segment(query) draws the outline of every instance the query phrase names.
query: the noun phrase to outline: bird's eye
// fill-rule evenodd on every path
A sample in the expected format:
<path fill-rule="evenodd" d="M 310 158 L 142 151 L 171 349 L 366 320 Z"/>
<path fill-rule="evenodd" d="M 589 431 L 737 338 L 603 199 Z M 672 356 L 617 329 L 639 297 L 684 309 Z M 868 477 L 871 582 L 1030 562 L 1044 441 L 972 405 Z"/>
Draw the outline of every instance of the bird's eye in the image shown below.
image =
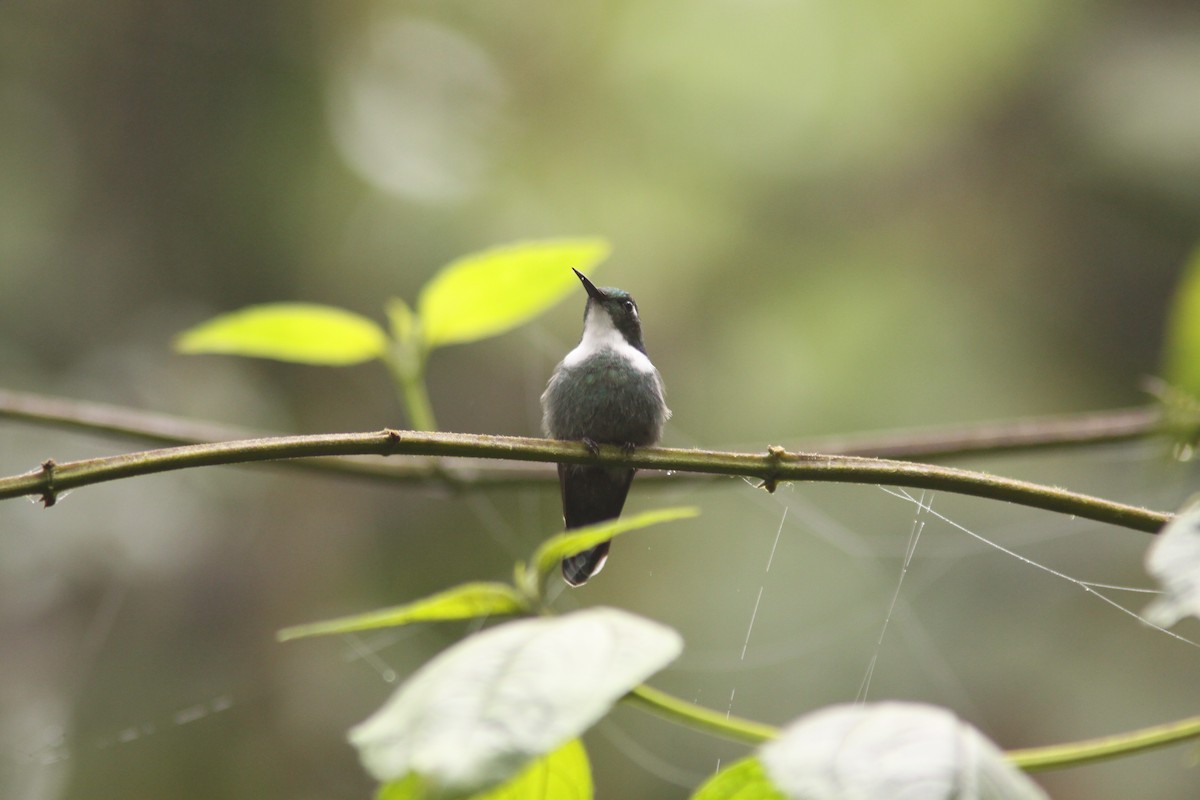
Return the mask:
<path fill-rule="evenodd" d="M 624 300 L 624 306 L 627 312 L 633 313 L 635 310 L 635 303 L 631 300 Z"/>

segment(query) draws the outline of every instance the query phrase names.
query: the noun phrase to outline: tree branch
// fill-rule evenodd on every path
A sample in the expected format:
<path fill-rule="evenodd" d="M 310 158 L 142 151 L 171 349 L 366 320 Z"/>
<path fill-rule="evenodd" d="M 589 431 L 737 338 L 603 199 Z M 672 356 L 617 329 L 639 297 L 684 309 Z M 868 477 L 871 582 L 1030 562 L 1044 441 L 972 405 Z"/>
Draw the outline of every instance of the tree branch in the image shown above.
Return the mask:
<path fill-rule="evenodd" d="M 817 452 L 899 459 L 930 460 L 1031 451 L 1072 446 L 1091 446 L 1133 441 L 1159 435 L 1163 432 L 1164 416 L 1160 405 L 1149 405 L 1123 409 L 982 423 L 847 437 L 832 437 L 807 443 L 805 448 Z"/>
<path fill-rule="evenodd" d="M 1075 446 L 1090 446 L 1132 441 L 1161 434 L 1165 422 L 1160 406 L 1144 406 L 1117 410 L 882 433 L 831 437 L 802 441 L 796 450 L 837 455 L 919 460 L 934 460 Z M 98 403 L 0 389 L 0 417 L 45 426 L 166 445 L 182 445 L 240 439 L 258 439 L 276 434 Z M 387 463 L 340 457 L 323 457 L 275 462 L 276 466 L 391 481 L 428 482 L 445 476 L 427 465 Z M 502 467 L 482 463 L 457 471 L 457 485 L 511 485 L 558 480 L 552 472 L 522 464 L 509 464 Z M 646 476 L 656 480 L 665 476 Z"/>
<path fill-rule="evenodd" d="M 325 456 L 368 455 L 413 455 L 502 459 L 529 462 L 599 464 L 681 472 L 759 478 L 770 492 L 781 481 L 817 481 L 891 485 L 952 492 L 1010 502 L 1156 533 L 1173 515 L 1027 482 L 955 468 L 898 461 L 847 456 L 790 453 L 775 445 L 762 454 L 643 447 L 630 454 L 615 446 L 603 446 L 595 456 L 582 443 L 517 437 L 385 430 L 380 432 L 263 438 L 183 446 L 58 464 L 51 459 L 29 473 L 0 479 L 0 499 L 37 494 L 50 506 L 62 490 L 118 479 L 194 467 Z M 455 486 L 471 484 L 468 476 L 443 464 L 424 464 L 428 476 Z"/>
<path fill-rule="evenodd" d="M 222 441 L 271 438 L 280 434 L 100 403 L 0 389 L 0 419 L 7 418 L 42 426 L 76 431 L 81 433 L 114 437 L 166 446 L 199 444 Z M 410 482 L 427 482 L 440 479 L 441 475 L 427 464 L 413 463 L 389 463 L 345 457 L 317 457 L 273 462 L 274 466 L 389 481 Z M 510 465 L 491 474 L 485 466 L 481 483 L 507 485 L 524 482 L 543 483 L 557 476 L 542 469 L 532 469 L 527 465 Z"/>

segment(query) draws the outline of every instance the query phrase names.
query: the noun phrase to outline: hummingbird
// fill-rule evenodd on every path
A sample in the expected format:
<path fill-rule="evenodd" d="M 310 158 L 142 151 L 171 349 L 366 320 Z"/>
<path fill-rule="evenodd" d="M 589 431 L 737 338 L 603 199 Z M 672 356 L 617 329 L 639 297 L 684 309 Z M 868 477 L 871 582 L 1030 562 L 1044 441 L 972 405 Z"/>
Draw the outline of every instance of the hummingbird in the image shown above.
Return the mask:
<path fill-rule="evenodd" d="M 628 292 L 613 288 L 598 288 L 583 274 L 573 269 L 588 294 L 581 342 L 558 363 L 541 398 L 544 434 L 549 438 L 581 441 L 595 454 L 600 444 L 615 444 L 630 452 L 636 447 L 656 444 L 671 413 L 665 403 L 662 378 L 646 354 L 637 304 Z M 632 468 L 589 465 L 558 464 L 565 527 L 569 530 L 619 517 L 636 470 Z M 603 569 L 611 542 L 606 542 L 562 561 L 563 580 L 575 588 Z"/>

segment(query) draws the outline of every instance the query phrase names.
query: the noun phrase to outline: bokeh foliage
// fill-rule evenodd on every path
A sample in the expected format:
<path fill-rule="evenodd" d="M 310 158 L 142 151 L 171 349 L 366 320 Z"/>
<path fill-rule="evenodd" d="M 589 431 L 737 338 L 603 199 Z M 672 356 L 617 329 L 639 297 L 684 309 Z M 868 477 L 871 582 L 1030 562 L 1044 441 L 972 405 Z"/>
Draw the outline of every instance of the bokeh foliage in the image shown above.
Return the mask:
<path fill-rule="evenodd" d="M 887 2 L 550 4 L 90 3 L 0 4 L 0 360 L 6 385 L 282 431 L 368 430 L 404 424 L 389 375 L 368 365 L 332 371 L 241 359 L 180 357 L 167 345 L 178 331 L 233 309 L 285 300 L 345 308 L 379 321 L 388 297 L 416 298 L 440 265 L 498 243 L 599 232 L 614 244 L 603 280 L 634 293 L 674 411 L 668 444 L 760 448 L 813 435 L 1141 403 L 1141 376 L 1161 373 L 1165 311 L 1200 228 L 1197 21 L 1190 3 Z M 390 605 L 468 580 L 500 580 L 558 518 L 554 491 L 464 496 L 240 470 L 208 471 L 74 493 L 50 511 L 11 502 L 0 509 L 0 646 L 8 679 L 0 690 L 0 796 L 207 796 L 363 797 L 371 788 L 341 733 L 381 703 L 393 674 L 407 675 L 464 631 L 452 623 L 393 638 L 278 646 L 280 626 Z M 625 540 L 599 583 L 558 602 L 625 607 L 670 623 L 689 645 L 663 687 L 718 708 L 773 721 L 856 693 L 892 591 L 914 509 L 863 487 L 784 487 L 772 497 L 730 481 L 703 490 L 634 488 L 629 511 L 682 502 L 704 507 L 695 530 Z M 1196 664 L 1183 647 L 1113 616 L 1080 593 L 929 520 L 877 670 L 873 695 L 949 704 L 1007 745 L 1053 741 L 1175 715 Z M 544 380 L 578 334 L 582 297 L 509 335 L 441 352 L 427 363 L 431 405 L 445 430 L 535 434 Z M 600 793 L 670 797 L 745 750 L 676 735 L 623 711 L 589 743 Z M 938 496 L 938 512 L 1074 574 L 1123 584 L 1140 581 L 1141 538 Z M 995 461 L 986 468 L 1172 509 L 1195 490 L 1195 473 L 1151 450 Z M 1044 778 L 1053 797 L 1194 796 L 1194 778 L 1166 753 Z M 124 448 L 120 444 L 3 425 L 0 448 L 6 472 Z"/>

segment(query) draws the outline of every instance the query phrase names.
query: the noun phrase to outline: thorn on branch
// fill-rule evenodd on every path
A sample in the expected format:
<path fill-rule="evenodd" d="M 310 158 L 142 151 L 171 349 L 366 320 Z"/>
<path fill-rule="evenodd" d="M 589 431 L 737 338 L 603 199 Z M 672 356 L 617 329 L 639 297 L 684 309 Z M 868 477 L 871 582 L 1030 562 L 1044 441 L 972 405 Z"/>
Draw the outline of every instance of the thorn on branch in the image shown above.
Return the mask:
<path fill-rule="evenodd" d="M 40 497 L 45 509 L 55 505 L 59 496 L 54 486 L 54 471 L 57 465 L 54 459 L 50 458 L 41 463 L 41 468 L 45 478 L 45 487 Z"/>
<path fill-rule="evenodd" d="M 778 480 L 776 475 L 778 464 L 787 454 L 786 450 L 783 446 L 775 445 L 770 445 L 767 450 L 767 460 L 771 471 L 759 486 L 764 489 L 769 493 L 774 493 L 777 487 Z"/>

